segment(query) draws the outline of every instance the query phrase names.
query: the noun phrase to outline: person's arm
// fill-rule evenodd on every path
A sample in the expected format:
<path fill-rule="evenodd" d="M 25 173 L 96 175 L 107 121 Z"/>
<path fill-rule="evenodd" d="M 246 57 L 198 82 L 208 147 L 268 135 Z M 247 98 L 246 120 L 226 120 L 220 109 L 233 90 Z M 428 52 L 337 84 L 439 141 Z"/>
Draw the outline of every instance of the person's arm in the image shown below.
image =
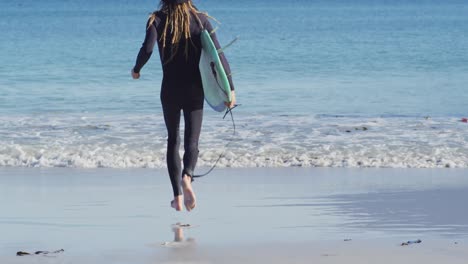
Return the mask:
<path fill-rule="evenodd" d="M 156 19 L 155 22 L 148 26 L 149 22 L 149 20 L 146 27 L 146 34 L 145 39 L 139 52 L 136 61 L 134 68 L 132 70 L 132 75 L 134 78 L 139 76 L 140 71 L 147 62 L 151 56 L 156 42 L 158 37 L 157 31 L 156 28 L 156 23 L 158 23 L 158 19 Z"/>

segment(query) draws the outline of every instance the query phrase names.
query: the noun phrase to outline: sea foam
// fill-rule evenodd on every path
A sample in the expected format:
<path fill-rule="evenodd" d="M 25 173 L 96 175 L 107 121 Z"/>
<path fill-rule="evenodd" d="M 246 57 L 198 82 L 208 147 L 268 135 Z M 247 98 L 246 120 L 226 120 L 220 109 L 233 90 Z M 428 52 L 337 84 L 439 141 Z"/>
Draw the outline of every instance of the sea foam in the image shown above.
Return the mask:
<path fill-rule="evenodd" d="M 299 166 L 308 167 L 439 168 L 468 168 L 468 125 L 455 118 L 389 117 L 328 116 L 281 116 L 275 117 L 258 115 L 246 117 L 238 116 L 236 122 L 237 130 L 234 134 L 230 123 L 219 118 L 209 117 L 205 118 L 200 144 L 199 166 L 211 166 L 222 154 L 218 167 L 284 167 Z M 166 163 L 166 132 L 163 120 L 158 116 L 147 115 L 111 116 L 91 116 L 42 116 L 38 118 L 20 117 L 1 118 L 0 135 L 2 139 L 0 143 L 0 166 L 25 167 L 131 168 L 164 168 Z"/>

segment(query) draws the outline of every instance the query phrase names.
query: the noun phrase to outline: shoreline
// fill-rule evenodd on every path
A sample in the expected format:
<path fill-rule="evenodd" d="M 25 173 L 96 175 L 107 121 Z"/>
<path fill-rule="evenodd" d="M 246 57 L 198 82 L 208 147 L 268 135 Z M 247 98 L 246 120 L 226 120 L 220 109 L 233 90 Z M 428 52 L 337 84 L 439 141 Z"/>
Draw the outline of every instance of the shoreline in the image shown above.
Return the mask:
<path fill-rule="evenodd" d="M 374 258 L 383 258 L 390 263 L 409 259 L 431 263 L 446 261 L 461 263 L 468 257 L 468 215 L 463 208 L 468 195 L 468 180 L 464 169 L 344 169 L 340 168 L 218 169 L 208 176 L 195 180 L 194 186 L 198 199 L 197 208 L 192 213 L 178 213 L 168 206 L 172 194 L 166 170 L 138 169 L 0 168 L 0 207 L 4 213 L 0 217 L 0 261 L 7 263 L 27 263 L 32 259 L 49 263 L 50 258 L 33 257 L 12 257 L 17 251 L 54 250 L 63 248 L 65 252 L 52 260 L 61 263 L 153 263 L 158 260 L 167 263 L 189 262 L 194 263 L 255 263 L 267 261 L 273 263 L 309 263 L 313 261 L 328 263 L 357 263 Z M 422 239 L 422 243 L 405 247 L 399 246 L 403 241 Z M 176 223 L 189 224 L 190 228 L 173 228 Z M 177 232 L 183 233 L 183 243 L 177 243 Z"/>

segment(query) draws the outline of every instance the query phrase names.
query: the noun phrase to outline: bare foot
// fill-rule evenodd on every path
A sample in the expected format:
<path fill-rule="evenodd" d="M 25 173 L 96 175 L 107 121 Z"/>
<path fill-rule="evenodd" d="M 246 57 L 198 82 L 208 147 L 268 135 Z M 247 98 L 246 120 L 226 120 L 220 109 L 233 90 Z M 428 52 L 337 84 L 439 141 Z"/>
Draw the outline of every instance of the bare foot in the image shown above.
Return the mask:
<path fill-rule="evenodd" d="M 189 176 L 185 175 L 184 175 L 182 180 L 182 184 L 184 196 L 184 203 L 187 210 L 188 211 L 190 211 L 194 209 L 196 205 L 196 197 L 194 192 L 192 188 L 191 179 Z"/>
<path fill-rule="evenodd" d="M 180 194 L 179 196 L 175 196 L 174 198 L 175 199 L 171 201 L 171 207 L 175 209 L 177 211 L 182 211 L 182 206 L 183 208 L 182 201 L 182 197 Z"/>

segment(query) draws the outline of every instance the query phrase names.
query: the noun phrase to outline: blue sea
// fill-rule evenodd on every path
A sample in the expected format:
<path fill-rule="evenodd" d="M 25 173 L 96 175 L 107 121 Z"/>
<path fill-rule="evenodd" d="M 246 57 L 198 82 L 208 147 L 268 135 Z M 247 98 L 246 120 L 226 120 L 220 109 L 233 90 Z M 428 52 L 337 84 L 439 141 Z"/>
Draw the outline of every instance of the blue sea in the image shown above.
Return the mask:
<path fill-rule="evenodd" d="M 223 148 L 232 136 L 232 123 L 206 106 L 204 124 L 200 145 L 200 166 L 210 166 L 225 149 L 219 167 L 272 167 L 305 166 L 330 167 L 468 168 L 468 124 L 461 121 L 468 113 L 468 2 L 459 0 L 438 1 L 434 0 L 358 0 L 354 1 L 336 0 L 258 0 L 194 0 L 195 4 L 219 21 L 217 34 L 223 44 L 239 36 L 239 41 L 225 51 L 233 71 L 239 107 L 234 110 L 237 132 L 228 148 Z M 131 80 L 130 72 L 144 37 L 148 14 L 158 8 L 158 0 L 42 0 L 0 0 L 0 166 L 26 167 L 131 168 L 165 168 L 166 134 L 159 95 L 162 74 L 158 54 L 154 55 L 142 71 L 141 80 Z"/>

